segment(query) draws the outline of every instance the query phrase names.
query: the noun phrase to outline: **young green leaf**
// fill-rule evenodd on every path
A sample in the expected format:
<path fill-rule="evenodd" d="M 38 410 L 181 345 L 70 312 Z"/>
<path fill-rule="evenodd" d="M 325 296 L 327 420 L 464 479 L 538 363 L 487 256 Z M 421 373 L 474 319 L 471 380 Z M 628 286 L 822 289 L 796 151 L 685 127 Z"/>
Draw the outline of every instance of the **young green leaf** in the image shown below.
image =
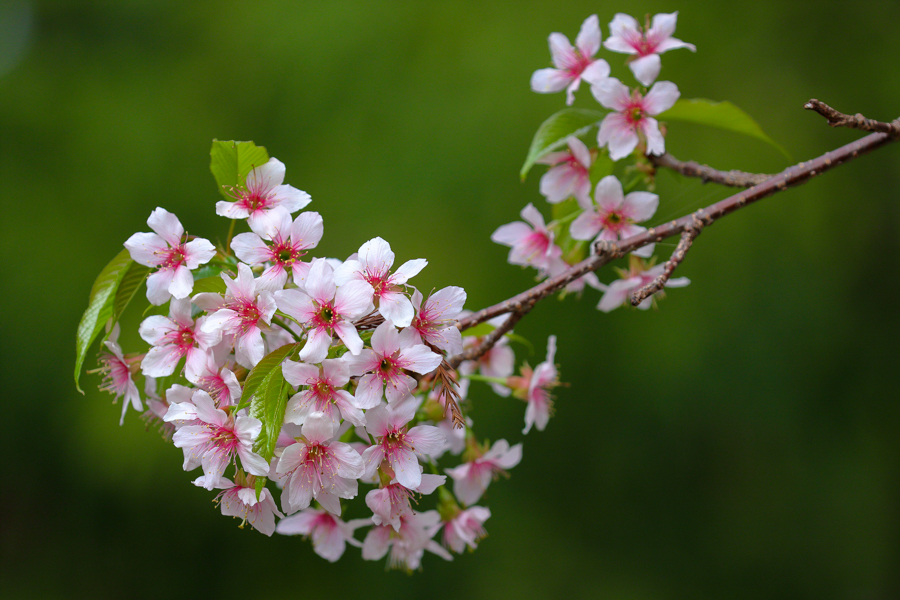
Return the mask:
<path fill-rule="evenodd" d="M 194 282 L 193 294 L 204 293 L 213 293 L 224 294 L 227 288 L 223 279 L 219 276 L 212 276 L 198 279 Z"/>
<path fill-rule="evenodd" d="M 276 367 L 280 369 L 281 363 L 300 347 L 300 344 L 289 344 L 276 349 L 262 359 L 248 374 L 243 384 L 243 390 L 240 402 L 241 405 L 249 405 L 258 389 L 267 377 Z"/>
<path fill-rule="evenodd" d="M 605 113 L 599 111 L 571 108 L 566 108 L 554 114 L 541 124 L 534 137 L 525 162 L 520 172 L 520 176 L 524 180 L 534 163 L 547 154 L 565 145 L 565 141 L 570 135 L 579 136 L 586 133 L 602 119 Z"/>
<path fill-rule="evenodd" d="M 697 123 L 754 137 L 771 145 L 781 152 L 788 160 L 793 160 L 784 148 L 767 135 L 753 119 L 741 109 L 730 102 L 716 102 L 704 99 L 679 99 L 672 108 L 660 114 L 656 118 L 661 121 L 677 121 Z"/>
<path fill-rule="evenodd" d="M 108 338 L 111 332 L 111 328 L 121 317 L 121 316 L 146 279 L 151 269 L 148 267 L 132 262 L 122 279 L 116 291 L 110 325 L 110 330 L 104 336 L 104 341 Z"/>
<path fill-rule="evenodd" d="M 269 161 L 269 157 L 265 148 L 256 146 L 252 141 L 243 142 L 237 141 L 220 141 L 214 140 L 212 144 L 210 168 L 216 180 L 220 193 L 228 200 L 234 200 L 229 194 L 231 188 L 243 186 L 247 175 L 253 168 L 261 166 Z"/>
<path fill-rule="evenodd" d="M 250 406 L 250 416 L 260 420 L 262 424 L 261 431 L 254 444 L 253 451 L 269 462 L 273 456 L 276 443 L 283 424 L 286 404 L 290 389 L 290 385 L 285 380 L 282 373 L 282 366 L 279 362 L 261 381 L 254 394 Z"/>
<path fill-rule="evenodd" d="M 465 330 L 461 333 L 466 337 L 482 337 L 488 334 L 496 328 L 495 326 L 487 322 L 485 322 Z"/>
<path fill-rule="evenodd" d="M 113 316 L 116 300 L 116 293 L 123 279 L 129 271 L 133 262 L 127 249 L 123 249 L 120 253 L 107 264 L 96 279 L 90 293 L 88 305 L 78 326 L 76 337 L 76 357 L 74 375 L 76 389 L 83 394 L 79 384 L 81 369 L 88 350 L 107 322 Z"/>

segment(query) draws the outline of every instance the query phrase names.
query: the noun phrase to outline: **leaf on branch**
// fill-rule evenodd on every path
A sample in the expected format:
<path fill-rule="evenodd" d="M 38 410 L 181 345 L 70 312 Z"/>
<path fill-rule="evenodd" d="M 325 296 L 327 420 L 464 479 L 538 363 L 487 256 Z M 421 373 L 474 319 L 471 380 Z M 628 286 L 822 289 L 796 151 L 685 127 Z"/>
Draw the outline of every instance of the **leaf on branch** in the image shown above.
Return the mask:
<path fill-rule="evenodd" d="M 228 200 L 234 200 L 228 193 L 231 188 L 243 186 L 247 175 L 251 170 L 268 162 L 269 157 L 265 148 L 256 146 L 252 141 L 243 142 L 239 141 L 220 141 L 214 140 L 212 144 L 210 169 L 216 180 L 220 193 Z"/>
<path fill-rule="evenodd" d="M 753 137 L 771 145 L 784 155 L 788 160 L 792 161 L 790 154 L 779 144 L 767 135 L 755 121 L 744 111 L 728 101 L 718 102 L 705 99 L 679 99 L 672 108 L 660 114 L 656 118 L 661 121 L 678 121 L 695 123 L 709 126 Z"/>
<path fill-rule="evenodd" d="M 280 369 L 281 364 L 285 360 L 296 350 L 302 345 L 300 344 L 288 344 L 274 350 L 263 358 L 248 374 L 243 383 L 243 389 L 241 397 L 240 404 L 245 406 L 250 404 L 257 390 L 272 371 L 277 367 Z"/>
<path fill-rule="evenodd" d="M 224 280 L 218 275 L 195 280 L 192 294 L 205 293 L 211 293 L 224 294 L 227 289 Z"/>
<path fill-rule="evenodd" d="M 490 323 L 485 322 L 465 330 L 463 332 L 466 337 L 482 337 L 488 334 L 493 331 L 496 327 Z"/>
<path fill-rule="evenodd" d="M 261 360 L 246 377 L 239 407 L 249 405 L 249 415 L 261 421 L 262 427 L 253 447 L 253 451 L 263 457 L 267 462 L 271 461 L 279 434 L 283 425 L 286 404 L 291 388 L 283 377 L 282 364 L 295 350 L 299 348 L 301 344 L 288 344 L 273 351 Z M 266 482 L 266 477 L 257 477 L 255 484 L 256 497 L 258 501 Z"/>
<path fill-rule="evenodd" d="M 151 268 L 132 262 L 122 279 L 116 291 L 113 308 L 112 319 L 110 323 L 110 329 L 105 335 L 103 339 L 106 340 L 110 335 L 112 326 L 118 321 L 133 298 L 142 286 L 150 272 Z"/>
<path fill-rule="evenodd" d="M 547 154 L 564 146 L 569 136 L 579 136 L 585 134 L 603 118 L 605 112 L 584 109 L 568 108 L 555 113 L 540 125 L 534 137 L 525 162 L 519 173 L 523 181 L 535 162 Z"/>
<path fill-rule="evenodd" d="M 88 305 L 78 326 L 76 337 L 76 357 L 74 373 L 74 379 L 79 392 L 84 393 L 79 384 L 81 369 L 88 350 L 107 322 L 113 316 L 117 303 L 117 291 L 134 263 L 127 249 L 123 249 L 120 253 L 107 264 L 95 280 L 90 293 Z M 124 299 L 121 305 L 123 310 L 128 301 Z"/>

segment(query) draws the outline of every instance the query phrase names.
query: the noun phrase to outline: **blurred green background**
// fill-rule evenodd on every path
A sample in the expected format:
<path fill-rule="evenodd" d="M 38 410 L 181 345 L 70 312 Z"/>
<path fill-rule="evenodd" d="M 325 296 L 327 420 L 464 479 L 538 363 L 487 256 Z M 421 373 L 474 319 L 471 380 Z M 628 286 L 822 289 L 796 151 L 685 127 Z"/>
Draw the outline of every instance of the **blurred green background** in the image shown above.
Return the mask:
<path fill-rule="evenodd" d="M 539 170 L 522 185 L 517 175 L 535 128 L 565 103 L 563 95 L 534 95 L 527 85 L 532 71 L 549 65 L 547 35 L 558 30 L 573 39 L 585 17 L 598 13 L 605 37 L 613 15 L 680 11 L 676 35 L 699 49 L 666 53 L 660 79 L 675 81 L 684 96 L 731 100 L 753 115 L 799 162 L 861 136 L 832 128 L 801 107 L 811 97 L 885 121 L 900 115 L 900 7 L 896 0 L 714 2 L 519 2 L 63 1 L 4 0 L 0 6 L 0 137 L 3 403 L 5 416 L 0 593 L 5 598 L 164 598 L 395 597 L 687 599 L 691 598 L 884 599 L 900 597 L 900 386 L 897 382 L 900 278 L 900 146 L 886 148 L 730 217 L 704 232 L 679 272 L 693 285 L 672 292 L 657 311 L 596 312 L 597 293 L 542 304 L 516 328 L 537 348 L 516 347 L 520 358 L 543 361 L 546 336 L 556 333 L 563 381 L 548 430 L 522 436 L 523 406 L 474 385 L 472 415 L 482 436 L 525 442 L 523 462 L 482 499 L 494 512 L 479 550 L 449 563 L 427 554 L 423 572 L 410 576 L 361 560 L 355 548 L 332 566 L 298 538 L 267 538 L 223 518 L 180 466 L 180 453 L 131 414 L 119 428 L 119 411 L 86 375 L 84 398 L 72 386 L 74 333 L 95 276 L 157 205 L 176 213 L 192 234 L 224 239 L 228 223 L 213 213 L 218 195 L 208 168 L 210 139 L 253 139 L 287 165 L 287 182 L 310 193 L 327 226 L 319 254 L 344 257 L 376 234 L 388 239 L 400 260 L 426 256 L 430 265 L 415 281 L 421 290 L 461 284 L 473 310 L 508 297 L 532 283 L 531 273 L 505 263 L 507 248 L 490 243 L 489 234 L 531 201 L 550 214 L 537 191 Z M 672 123 L 666 145 L 674 155 L 728 168 L 775 173 L 788 165 L 778 153 L 754 139 Z M 729 195 L 723 188 L 663 175 L 659 222 Z M 620 56 L 604 52 L 618 76 L 627 76 Z M 122 339 L 136 341 L 137 314 Z M 576 106 L 597 106 L 585 88 Z"/>

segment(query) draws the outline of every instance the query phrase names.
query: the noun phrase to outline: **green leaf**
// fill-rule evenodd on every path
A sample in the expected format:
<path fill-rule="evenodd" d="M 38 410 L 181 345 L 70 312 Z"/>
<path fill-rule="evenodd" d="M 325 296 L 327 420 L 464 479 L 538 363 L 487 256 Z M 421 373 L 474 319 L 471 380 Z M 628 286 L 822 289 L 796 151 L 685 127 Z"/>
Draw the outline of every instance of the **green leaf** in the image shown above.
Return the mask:
<path fill-rule="evenodd" d="M 192 294 L 205 293 L 213 293 L 224 294 L 227 288 L 224 280 L 219 276 L 212 276 L 196 280 L 194 283 Z"/>
<path fill-rule="evenodd" d="M 571 108 L 566 108 L 554 114 L 541 124 L 534 137 L 525 162 L 519 173 L 523 181 L 536 161 L 547 154 L 563 146 L 567 137 L 583 135 L 601 120 L 605 113 L 599 111 Z"/>
<path fill-rule="evenodd" d="M 496 328 L 495 326 L 487 322 L 485 322 L 468 329 L 467 329 L 462 332 L 464 336 L 469 337 L 482 337 L 488 334 Z"/>
<path fill-rule="evenodd" d="M 661 121 L 679 121 L 696 123 L 706 125 L 756 138 L 769 144 L 779 150 L 788 160 L 792 161 L 788 152 L 779 144 L 769 137 L 751 117 L 741 109 L 729 102 L 716 102 L 704 99 L 679 99 L 672 108 L 660 114 L 656 118 Z"/>
<path fill-rule="evenodd" d="M 111 332 L 111 328 L 121 317 L 125 310 L 144 282 L 151 270 L 149 267 L 133 262 L 132 263 L 123 277 L 116 291 L 110 325 L 110 330 L 105 335 L 103 339 L 106 340 Z"/>
<path fill-rule="evenodd" d="M 283 425 L 285 409 L 290 386 L 285 380 L 282 373 L 282 366 L 280 362 L 269 371 L 256 389 L 250 405 L 250 416 L 260 420 L 262 427 L 259 435 L 254 443 L 253 451 L 269 462 L 273 456 L 277 439 Z"/>
<path fill-rule="evenodd" d="M 245 379 L 243 385 L 243 390 L 240 402 L 241 405 L 249 405 L 258 388 L 259 388 L 266 378 L 276 367 L 280 367 L 281 363 L 297 349 L 300 347 L 300 344 L 289 344 L 276 349 L 262 359 L 249 373 Z"/>
<path fill-rule="evenodd" d="M 255 482 L 255 486 L 256 498 L 258 502 L 260 499 L 261 493 L 265 486 L 267 481 L 266 477 L 257 476 Z"/>
<path fill-rule="evenodd" d="M 261 166 L 269 161 L 269 157 L 265 148 L 256 146 L 253 142 L 227 141 L 220 141 L 214 140 L 212 144 L 210 168 L 216 180 L 220 192 L 227 200 L 234 200 L 229 194 L 231 188 L 244 186 L 246 176 L 253 168 Z"/>
<path fill-rule="evenodd" d="M 76 357 L 74 375 L 76 389 L 83 394 L 79 384 L 81 369 L 88 350 L 107 322 L 113 315 L 116 298 L 116 293 L 123 279 L 129 271 L 133 262 L 127 249 L 123 249 L 111 262 L 107 264 L 95 280 L 90 293 L 88 305 L 78 326 L 76 337 Z"/>

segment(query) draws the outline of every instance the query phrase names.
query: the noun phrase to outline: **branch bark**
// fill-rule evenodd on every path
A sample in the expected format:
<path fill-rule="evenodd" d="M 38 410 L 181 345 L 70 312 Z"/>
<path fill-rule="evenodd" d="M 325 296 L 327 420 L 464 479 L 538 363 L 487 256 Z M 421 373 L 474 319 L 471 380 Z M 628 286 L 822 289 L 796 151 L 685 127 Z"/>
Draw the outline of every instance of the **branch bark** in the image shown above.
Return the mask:
<path fill-rule="evenodd" d="M 886 123 L 870 119 L 859 113 L 852 115 L 848 115 L 840 112 L 826 104 L 816 99 L 812 99 L 804 105 L 805 109 L 812 110 L 825 117 L 831 127 L 844 127 L 866 131 L 884 133 L 894 138 L 900 137 L 900 118 L 890 123 Z"/>
<path fill-rule="evenodd" d="M 692 161 L 682 162 L 668 153 L 661 156 L 649 155 L 649 160 L 656 168 L 661 167 L 673 170 L 685 176 L 699 178 L 705 183 L 712 182 L 731 187 L 747 188 L 760 184 L 774 176 L 770 174 L 762 174 L 750 173 L 737 170 L 723 171 Z"/>
<path fill-rule="evenodd" d="M 476 312 L 460 320 L 456 326 L 463 331 L 501 314 L 511 314 L 507 321 L 483 340 L 479 346 L 447 360 L 455 368 L 464 360 L 471 360 L 484 354 L 538 302 L 589 272 L 598 270 L 613 260 L 642 247 L 691 230 L 706 227 L 727 215 L 748 205 L 805 182 L 822 173 L 850 161 L 900 138 L 900 120 L 888 124 L 867 119 L 861 115 L 849 117 L 814 99 L 804 106 L 825 116 L 832 125 L 852 127 L 876 132 L 808 161 L 801 162 L 751 187 L 718 202 L 675 220 L 649 229 L 642 233 L 615 243 L 600 242 L 594 246 L 595 254 L 578 263 L 562 273 L 504 301 Z"/>

